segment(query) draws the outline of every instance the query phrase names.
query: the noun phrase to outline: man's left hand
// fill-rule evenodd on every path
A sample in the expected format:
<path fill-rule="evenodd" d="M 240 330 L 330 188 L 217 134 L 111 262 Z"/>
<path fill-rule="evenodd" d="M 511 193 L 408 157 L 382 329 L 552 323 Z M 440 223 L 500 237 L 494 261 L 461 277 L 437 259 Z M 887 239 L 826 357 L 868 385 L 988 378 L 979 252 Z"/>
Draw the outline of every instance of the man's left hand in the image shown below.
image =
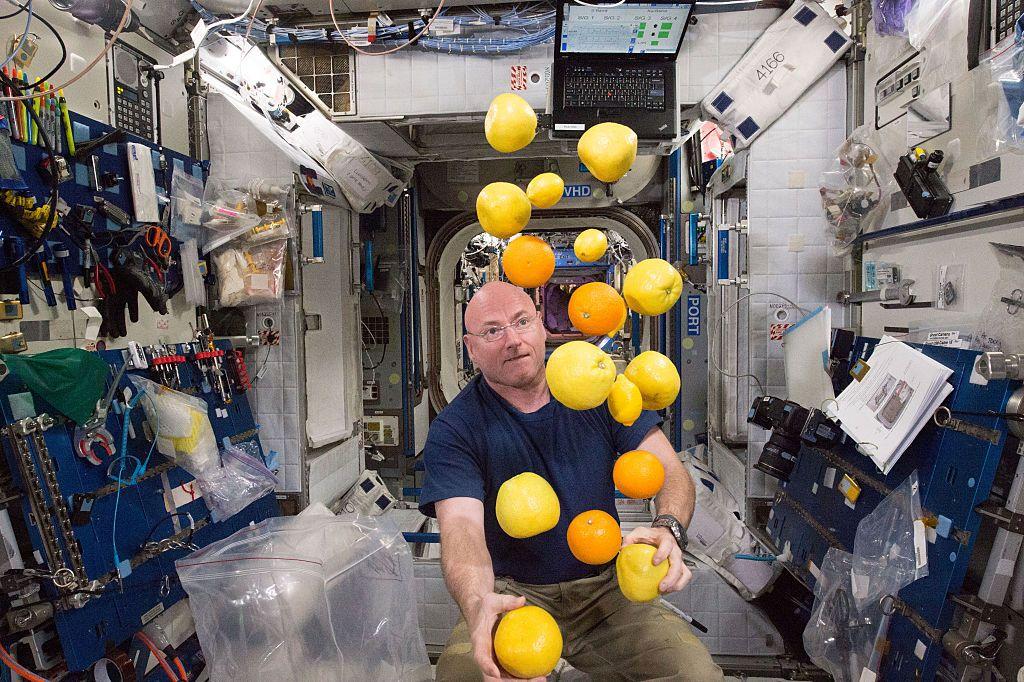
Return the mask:
<path fill-rule="evenodd" d="M 653 558 L 653 564 L 657 566 L 667 559 L 669 563 L 669 569 L 665 577 L 659 584 L 659 590 L 662 594 L 666 594 L 682 590 L 692 579 L 692 573 L 683 560 L 682 553 L 671 531 L 665 528 L 645 528 L 641 527 L 633 530 L 623 540 L 623 547 L 632 544 L 643 543 L 655 546 L 657 550 Z"/>

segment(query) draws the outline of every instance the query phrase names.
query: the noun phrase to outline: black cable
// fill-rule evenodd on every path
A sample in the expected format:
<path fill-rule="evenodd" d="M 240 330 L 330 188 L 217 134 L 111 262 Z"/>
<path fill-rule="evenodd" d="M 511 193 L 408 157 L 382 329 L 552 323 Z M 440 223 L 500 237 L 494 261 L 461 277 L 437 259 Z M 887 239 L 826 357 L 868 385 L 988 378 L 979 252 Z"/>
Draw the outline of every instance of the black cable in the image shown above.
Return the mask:
<path fill-rule="evenodd" d="M 60 45 L 61 51 L 61 56 L 56 66 L 27 87 L 35 87 L 53 76 L 66 62 L 68 54 L 67 47 L 59 33 L 51 23 L 33 11 L 33 20 L 38 20 L 52 33 Z M 12 13 L 6 15 L 0 16 L 0 20 L 12 18 L 27 10 L 27 5 L 18 5 L 19 9 Z"/>
<path fill-rule="evenodd" d="M 51 193 L 49 205 L 49 211 L 46 225 L 41 233 L 21 257 L 12 262 L 0 267 L 0 273 L 9 271 L 19 267 L 27 262 L 38 250 L 46 240 L 56 223 L 59 194 L 59 176 L 57 172 L 50 173 L 51 181 Z M 51 159 L 56 157 L 52 142 L 33 107 L 27 105 L 25 109 L 37 127 L 47 153 Z M 0 71 L 0 81 L 19 94 L 23 91 L 21 87 Z"/>
<path fill-rule="evenodd" d="M 260 374 L 266 366 L 269 360 L 269 355 L 271 354 L 272 346 L 268 344 L 267 350 L 265 354 L 264 358 L 262 362 L 257 368 L 257 370 L 253 377 L 252 381 L 250 382 L 250 386 L 254 386 L 259 380 Z"/>
<path fill-rule="evenodd" d="M 195 523 L 193 517 L 188 512 L 172 512 L 165 515 L 152 526 L 144 541 L 141 546 L 144 547 L 149 543 L 157 529 L 166 521 L 176 517 L 184 517 L 188 519 L 190 523 L 190 530 L 191 530 L 188 541 L 190 543 L 195 531 Z"/>

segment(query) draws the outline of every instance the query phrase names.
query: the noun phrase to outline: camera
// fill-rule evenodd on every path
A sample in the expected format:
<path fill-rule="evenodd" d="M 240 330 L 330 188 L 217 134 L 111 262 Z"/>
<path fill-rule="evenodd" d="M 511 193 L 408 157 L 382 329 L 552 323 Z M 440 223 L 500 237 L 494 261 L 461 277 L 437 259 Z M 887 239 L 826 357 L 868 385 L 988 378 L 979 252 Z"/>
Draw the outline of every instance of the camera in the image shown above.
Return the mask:
<path fill-rule="evenodd" d="M 754 399 L 748 414 L 747 421 L 772 432 L 755 466 L 759 470 L 784 482 L 788 481 L 795 465 L 801 442 L 814 447 L 828 449 L 843 441 L 845 436 L 838 425 L 817 409 L 807 409 L 794 402 L 771 396 Z"/>

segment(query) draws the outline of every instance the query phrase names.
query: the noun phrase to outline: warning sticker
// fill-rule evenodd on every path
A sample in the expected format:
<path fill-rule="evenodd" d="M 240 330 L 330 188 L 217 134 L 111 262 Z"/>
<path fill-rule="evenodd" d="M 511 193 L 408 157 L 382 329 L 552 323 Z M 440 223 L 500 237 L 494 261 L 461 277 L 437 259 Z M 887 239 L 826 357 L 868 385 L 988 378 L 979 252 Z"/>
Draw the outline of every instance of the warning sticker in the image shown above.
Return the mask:
<path fill-rule="evenodd" d="M 528 71 L 526 65 L 510 65 L 510 88 L 514 91 L 523 91 L 527 89 L 528 85 Z"/>

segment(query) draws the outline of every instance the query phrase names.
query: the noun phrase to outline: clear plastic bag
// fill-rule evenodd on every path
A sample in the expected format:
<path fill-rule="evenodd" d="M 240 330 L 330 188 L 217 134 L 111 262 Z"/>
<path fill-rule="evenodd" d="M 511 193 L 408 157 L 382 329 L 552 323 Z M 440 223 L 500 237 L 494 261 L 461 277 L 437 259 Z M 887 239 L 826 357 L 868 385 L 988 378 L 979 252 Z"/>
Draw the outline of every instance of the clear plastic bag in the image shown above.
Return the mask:
<path fill-rule="evenodd" d="M 950 81 L 951 75 L 963 73 L 967 69 L 966 54 L 962 47 L 967 40 L 969 0 L 915 0 L 915 4 L 906 17 L 907 39 L 920 54 L 921 64 L 920 84 L 922 92 L 928 93 L 940 85 Z"/>
<path fill-rule="evenodd" d="M 431 679 L 431 670 L 417 620 L 412 555 L 399 529 L 388 517 L 316 516 L 274 517 L 206 547 L 175 563 L 182 585 L 189 595 L 198 637 L 214 680 L 246 680 L 250 682 L 391 681 L 414 682 Z"/>
<path fill-rule="evenodd" d="M 976 100 L 986 105 L 986 114 L 982 119 L 987 122 L 979 128 L 979 148 L 991 154 L 1006 152 L 1024 153 L 1024 15 L 1016 23 L 1014 33 L 1001 41 L 987 53 L 980 67 L 989 69 L 990 77 L 983 90 L 978 92 Z"/>
<path fill-rule="evenodd" d="M 906 22 L 907 16 L 914 4 L 914 0 L 874 0 L 872 17 L 876 33 L 883 36 L 907 36 Z"/>
<path fill-rule="evenodd" d="M 879 136 L 872 126 L 862 126 L 854 131 L 836 151 L 832 166 L 821 175 L 819 189 L 825 214 L 828 224 L 827 230 L 833 240 L 834 248 L 841 253 L 849 249 L 852 242 L 860 233 L 872 231 L 881 226 L 889 210 L 888 197 L 895 183 L 892 168 L 880 153 L 881 143 Z"/>
<path fill-rule="evenodd" d="M 172 176 L 170 211 L 170 226 L 171 236 L 183 242 L 189 239 L 193 239 L 200 243 L 203 237 L 202 230 L 204 187 L 202 180 L 196 178 L 175 165 Z"/>
<path fill-rule="evenodd" d="M 878 561 L 883 568 L 883 575 L 878 578 L 882 583 L 879 590 L 892 593 L 917 579 L 928 575 L 926 535 L 921 504 L 918 475 L 915 469 L 901 484 L 882 500 L 874 510 L 859 522 L 854 541 L 854 554 L 863 558 Z"/>
<path fill-rule="evenodd" d="M 290 188 L 268 185 L 259 178 L 249 182 L 245 189 L 228 189 L 222 185 L 217 191 L 220 198 L 232 208 L 218 206 L 217 200 L 212 203 L 210 221 L 206 225 L 208 232 L 202 252 L 209 253 L 229 243 L 234 244 L 255 245 L 292 236 L 295 206 L 294 192 Z M 235 208 L 242 212 L 235 215 Z"/>
<path fill-rule="evenodd" d="M 282 299 L 284 287 L 285 262 L 287 254 L 287 238 L 252 246 L 244 245 L 227 245 L 212 255 L 216 270 L 220 305 L 225 307 L 240 306 L 249 306 Z"/>
<path fill-rule="evenodd" d="M 218 450 L 215 435 L 209 418 L 207 403 L 200 399 L 174 390 L 141 376 L 131 375 L 131 379 L 139 390 L 148 394 L 141 402 L 148 421 L 157 440 L 157 450 L 194 476 L 218 464 Z"/>
<path fill-rule="evenodd" d="M 233 188 L 223 180 L 212 178 L 207 183 L 204 194 L 202 223 L 206 233 L 204 252 L 216 248 L 215 244 L 231 239 L 258 225 L 261 219 L 257 211 L 256 200 L 247 192 Z"/>
<path fill-rule="evenodd" d="M 864 670 L 878 673 L 879 657 L 874 654 L 887 635 L 888 618 L 882 611 L 887 598 L 915 580 L 928 574 L 926 546 L 917 472 L 915 471 L 858 524 L 852 554 L 832 547 L 827 551 L 815 583 L 813 612 L 803 634 L 804 649 L 813 662 L 830 673 L 837 680 L 861 680 Z"/>
<path fill-rule="evenodd" d="M 276 476 L 266 468 L 263 463 L 234 446 L 229 446 L 221 454 L 221 465 L 209 467 L 197 473 L 196 478 L 214 522 L 219 522 L 229 518 L 276 488 L 280 483 Z"/>

